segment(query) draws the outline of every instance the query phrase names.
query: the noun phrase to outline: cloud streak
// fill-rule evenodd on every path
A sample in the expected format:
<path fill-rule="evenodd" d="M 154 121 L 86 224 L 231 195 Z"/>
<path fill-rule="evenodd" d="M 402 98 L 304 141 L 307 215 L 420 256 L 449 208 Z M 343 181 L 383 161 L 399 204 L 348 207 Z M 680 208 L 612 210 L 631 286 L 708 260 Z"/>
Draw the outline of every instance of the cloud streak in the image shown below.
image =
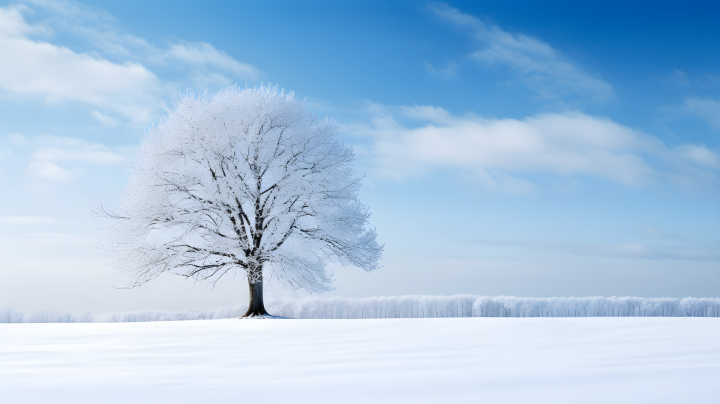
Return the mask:
<path fill-rule="evenodd" d="M 636 242 L 610 245 L 597 244 L 519 240 L 472 240 L 471 243 L 495 248 L 500 247 L 506 247 L 582 256 L 592 256 L 612 258 L 639 259 L 661 259 L 703 261 L 720 261 L 720 254 L 716 248 L 698 249 L 666 248 L 659 249 L 645 246 Z"/>
<path fill-rule="evenodd" d="M 706 98 L 690 97 L 686 97 L 684 107 L 686 111 L 699 117 L 707 121 L 712 126 L 717 129 L 720 129 L 720 101 L 716 101 L 711 97 Z"/>
<path fill-rule="evenodd" d="M 30 39 L 27 35 L 39 29 L 26 23 L 18 9 L 12 8 L 0 9 L 0 26 L 6 27 L 0 31 L 0 51 L 3 55 L 4 62 L 0 64 L 0 88 L 8 93 L 21 96 L 41 96 L 50 102 L 75 101 L 119 112 L 129 118 L 148 119 L 148 107 L 143 105 L 150 103 L 152 94 L 159 88 L 160 82 L 156 76 L 142 65 L 130 62 L 117 64 L 99 57 L 74 52 L 68 48 Z"/>
<path fill-rule="evenodd" d="M 103 166 L 109 167 L 116 166 L 126 162 L 125 155 L 134 148 L 122 147 L 111 148 L 105 145 L 74 138 L 60 137 L 45 135 L 27 139 L 18 133 L 8 137 L 10 145 L 0 163 L 16 166 L 25 166 L 25 172 L 31 180 L 43 182 L 60 182 L 72 180 L 92 166 L 96 167 Z"/>
<path fill-rule="evenodd" d="M 210 70 L 215 69 L 219 69 L 233 73 L 238 77 L 256 79 L 260 74 L 260 70 L 251 65 L 239 62 L 229 56 L 224 52 L 217 49 L 210 44 L 205 42 L 199 42 L 197 43 L 183 43 L 171 44 L 169 49 L 158 53 L 159 59 L 163 63 L 183 63 L 189 66 L 206 68 Z"/>
<path fill-rule="evenodd" d="M 567 95 L 589 97 L 596 100 L 603 100 L 614 96 L 611 85 L 589 74 L 559 51 L 539 39 L 520 33 L 516 34 L 508 33 L 498 26 L 486 23 L 477 18 L 445 4 L 430 5 L 430 10 L 442 19 L 467 32 L 477 40 L 481 47 L 468 56 L 484 65 L 504 67 L 540 97 L 547 99 L 558 99 Z"/>
<path fill-rule="evenodd" d="M 353 135 L 370 139 L 375 168 L 378 175 L 398 179 L 417 176 L 432 170 L 451 169 L 472 173 L 489 188 L 497 191 L 522 193 L 534 191 L 535 185 L 527 178 L 540 173 L 564 177 L 585 176 L 600 178 L 631 187 L 643 185 L 666 176 L 695 180 L 713 178 L 718 162 L 717 154 L 704 146 L 687 144 L 672 148 L 656 138 L 614 122 L 609 119 L 590 116 L 579 112 L 552 113 L 540 114 L 520 119 L 488 119 L 471 115 L 458 117 L 439 107 L 430 106 L 392 107 L 370 104 L 368 108 L 371 123 L 347 126 L 346 131 Z"/>
<path fill-rule="evenodd" d="M 0 54 L 4 55 L 0 67 L 0 93 L 17 97 L 40 97 L 50 103 L 76 102 L 88 106 L 93 117 L 103 126 L 115 126 L 120 116 L 125 121 L 146 124 L 160 109 L 162 98 L 175 98 L 177 89 L 183 90 L 188 87 L 222 86 L 232 84 L 238 79 L 257 79 L 261 73 L 256 67 L 240 62 L 206 42 L 191 43 L 187 42 L 170 43 L 164 48 L 156 46 L 142 38 L 116 32 L 106 15 L 87 10 L 77 4 L 65 2 L 34 2 L 34 7 L 52 12 L 53 17 L 36 24 L 29 24 L 23 14 L 33 14 L 30 8 L 23 5 L 0 8 Z M 79 52 L 67 47 L 47 42 L 55 36 L 55 30 L 70 35 L 79 44 L 92 49 L 85 52 Z"/>
<path fill-rule="evenodd" d="M 110 150 L 107 146 L 78 139 L 43 136 L 36 140 L 37 147 L 30 157 L 31 161 L 28 167 L 28 175 L 36 180 L 51 181 L 67 181 L 74 177 L 73 173 L 69 170 L 60 166 L 59 164 L 71 164 L 116 165 L 126 161 L 125 157 Z"/>

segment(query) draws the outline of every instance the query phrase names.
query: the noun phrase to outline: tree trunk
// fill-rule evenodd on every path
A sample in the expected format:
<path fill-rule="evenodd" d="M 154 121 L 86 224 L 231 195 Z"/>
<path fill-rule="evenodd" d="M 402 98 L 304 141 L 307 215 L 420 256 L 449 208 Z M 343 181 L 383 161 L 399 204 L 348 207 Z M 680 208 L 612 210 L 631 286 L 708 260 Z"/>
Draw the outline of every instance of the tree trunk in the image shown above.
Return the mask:
<path fill-rule="evenodd" d="M 248 275 L 249 289 L 249 307 L 246 313 L 241 317 L 251 317 L 258 316 L 269 315 L 266 311 L 264 307 L 263 294 L 263 280 L 261 274 L 255 282 L 251 281 L 252 277 Z"/>

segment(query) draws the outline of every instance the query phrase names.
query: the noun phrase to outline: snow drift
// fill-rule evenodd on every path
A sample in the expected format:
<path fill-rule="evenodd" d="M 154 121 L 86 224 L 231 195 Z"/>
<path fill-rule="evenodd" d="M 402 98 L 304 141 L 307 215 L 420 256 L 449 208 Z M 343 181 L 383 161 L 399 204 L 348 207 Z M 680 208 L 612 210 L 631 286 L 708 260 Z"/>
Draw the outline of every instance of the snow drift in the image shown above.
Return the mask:
<path fill-rule="evenodd" d="M 535 298 L 506 296 L 494 297 L 467 295 L 443 296 L 415 296 L 352 298 L 325 298 L 313 297 L 297 300 L 277 300 L 266 303 L 267 310 L 273 315 L 291 318 L 314 319 L 408 318 L 473 317 L 695 317 L 720 317 L 720 298 L 692 298 L 588 297 L 557 297 Z M 132 322 L 206 320 L 239 317 L 247 310 L 246 304 L 231 308 L 223 308 L 212 310 L 188 310 L 184 311 L 150 310 L 102 314 L 97 322 Z M 87 314 L 78 318 L 70 314 L 45 311 L 26 314 L 7 308 L 0 311 L 0 323 L 93 322 L 92 317 Z"/>

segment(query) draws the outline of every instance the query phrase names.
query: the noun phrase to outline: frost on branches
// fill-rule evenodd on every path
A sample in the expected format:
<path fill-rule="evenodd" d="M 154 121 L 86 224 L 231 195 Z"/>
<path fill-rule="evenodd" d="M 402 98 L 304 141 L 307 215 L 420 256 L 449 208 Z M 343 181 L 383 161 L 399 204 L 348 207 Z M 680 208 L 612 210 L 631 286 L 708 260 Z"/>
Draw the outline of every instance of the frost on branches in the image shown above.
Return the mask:
<path fill-rule="evenodd" d="M 111 265 L 125 273 L 129 286 L 139 286 L 167 272 L 198 280 L 216 282 L 231 271 L 242 270 L 249 282 L 250 304 L 245 316 L 266 315 L 263 300 L 263 278 L 276 278 L 288 286 L 314 292 L 329 291 L 331 279 L 326 272 L 328 261 L 357 266 L 367 271 L 377 269 L 382 247 L 376 241 L 376 231 L 367 228 L 368 211 L 358 198 L 359 181 L 351 166 L 354 155 L 337 137 L 337 126 L 331 119 L 318 120 L 306 111 L 303 104 L 275 87 L 264 86 L 258 89 L 226 88 L 213 97 L 185 95 L 158 128 L 148 132 L 132 166 L 129 184 L 124 192 L 119 212 L 109 215 L 118 220 L 110 229 Z"/>

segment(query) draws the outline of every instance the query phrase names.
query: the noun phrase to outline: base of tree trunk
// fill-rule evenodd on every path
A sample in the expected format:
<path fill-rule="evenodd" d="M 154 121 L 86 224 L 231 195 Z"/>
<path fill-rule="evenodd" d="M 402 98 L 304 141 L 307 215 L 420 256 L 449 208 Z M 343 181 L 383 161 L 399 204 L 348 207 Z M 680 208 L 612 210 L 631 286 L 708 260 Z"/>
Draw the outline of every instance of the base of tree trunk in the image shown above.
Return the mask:
<path fill-rule="evenodd" d="M 270 316 L 267 312 L 264 307 L 263 296 L 263 284 L 262 280 L 253 283 L 249 281 L 249 290 L 250 294 L 249 299 L 249 307 L 246 313 L 241 317 L 247 317 Z"/>
<path fill-rule="evenodd" d="M 252 311 L 252 312 L 249 310 L 239 318 L 257 317 L 266 316 L 271 316 L 265 311 Z"/>

